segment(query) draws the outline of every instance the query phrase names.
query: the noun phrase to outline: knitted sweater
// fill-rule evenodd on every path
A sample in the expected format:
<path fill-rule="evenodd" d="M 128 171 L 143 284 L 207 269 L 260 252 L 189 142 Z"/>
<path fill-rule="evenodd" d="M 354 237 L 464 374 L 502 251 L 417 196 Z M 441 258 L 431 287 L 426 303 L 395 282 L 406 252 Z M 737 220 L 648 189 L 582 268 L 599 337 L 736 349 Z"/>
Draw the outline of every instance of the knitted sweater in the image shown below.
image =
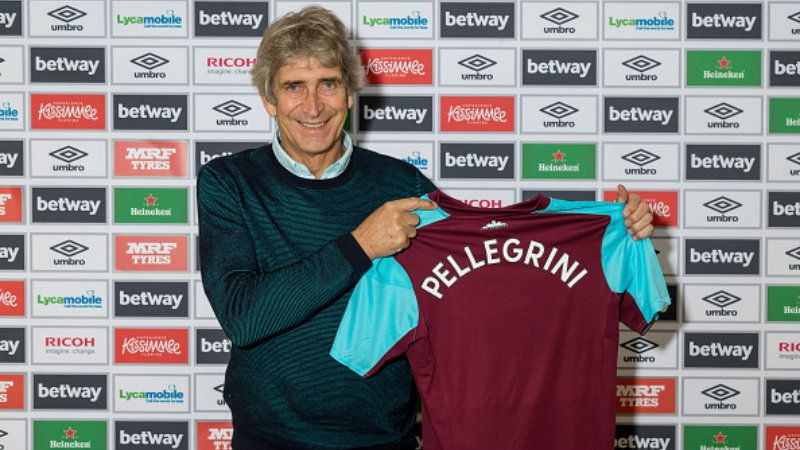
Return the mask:
<path fill-rule="evenodd" d="M 372 264 L 350 233 L 373 211 L 387 201 L 424 194 L 435 188 L 413 165 L 357 147 L 344 173 L 329 180 L 301 179 L 280 166 L 269 145 L 211 161 L 200 171 L 197 190 L 201 260 L 203 287 L 221 326 L 234 345 L 225 378 L 224 398 L 232 413 L 235 436 L 240 433 L 269 447 L 335 449 L 364 447 L 398 443 L 410 437 L 413 421 L 413 382 L 406 359 L 394 361 L 373 378 L 362 379 L 329 356 L 330 348 L 354 284 Z"/>

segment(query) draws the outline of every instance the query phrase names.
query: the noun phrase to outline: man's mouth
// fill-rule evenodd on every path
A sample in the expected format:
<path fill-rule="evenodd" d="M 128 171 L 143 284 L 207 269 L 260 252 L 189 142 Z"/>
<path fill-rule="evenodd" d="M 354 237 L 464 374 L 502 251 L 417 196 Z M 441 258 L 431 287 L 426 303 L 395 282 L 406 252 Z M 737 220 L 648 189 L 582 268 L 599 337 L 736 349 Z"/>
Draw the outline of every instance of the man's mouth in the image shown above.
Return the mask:
<path fill-rule="evenodd" d="M 328 121 L 329 120 L 323 120 L 325 121 L 312 122 L 308 122 L 300 121 L 300 122 L 304 127 L 312 129 L 318 129 L 323 127 Z"/>

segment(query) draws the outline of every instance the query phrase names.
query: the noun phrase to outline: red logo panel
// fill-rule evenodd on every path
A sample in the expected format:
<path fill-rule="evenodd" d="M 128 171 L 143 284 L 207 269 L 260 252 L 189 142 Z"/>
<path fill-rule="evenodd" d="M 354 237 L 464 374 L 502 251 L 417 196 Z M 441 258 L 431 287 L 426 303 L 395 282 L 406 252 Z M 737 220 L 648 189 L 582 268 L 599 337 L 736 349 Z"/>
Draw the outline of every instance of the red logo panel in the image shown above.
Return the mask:
<path fill-rule="evenodd" d="M 648 204 L 650 211 L 653 216 L 653 221 L 652 223 L 654 227 L 678 227 L 678 191 L 636 191 L 635 193 L 641 196 L 642 200 Z M 615 201 L 617 194 L 617 190 L 608 190 L 603 193 L 603 201 Z"/>
<path fill-rule="evenodd" d="M 24 409 L 24 374 L 0 374 L 0 410 L 17 410 Z"/>
<path fill-rule="evenodd" d="M 115 363 L 144 364 L 188 364 L 188 350 L 189 336 L 188 329 L 163 329 L 115 328 Z"/>
<path fill-rule="evenodd" d="M 215 421 L 217 422 L 197 421 L 197 450 L 232 450 L 231 443 L 233 430 L 231 422 Z"/>
<path fill-rule="evenodd" d="M 115 269 L 121 271 L 188 271 L 188 236 L 153 236 L 147 235 L 145 236 L 115 236 Z"/>
<path fill-rule="evenodd" d="M 105 130 L 106 122 L 105 95 L 101 94 L 31 94 L 31 129 Z"/>
<path fill-rule="evenodd" d="M 0 316 L 10 316 L 21 317 L 25 315 L 25 282 L 22 280 L 0 280 Z"/>
<path fill-rule="evenodd" d="M 377 85 L 381 84 L 432 85 L 433 49 L 360 49 L 360 55 L 368 83 Z"/>
<path fill-rule="evenodd" d="M 766 426 L 766 441 L 765 450 L 800 450 L 800 426 Z"/>
<path fill-rule="evenodd" d="M 676 410 L 676 380 L 672 378 L 627 378 L 619 377 L 617 381 L 617 413 L 657 414 L 674 414 Z"/>
<path fill-rule="evenodd" d="M 18 187 L 0 187 L 0 223 L 22 223 L 22 188 Z"/>
<path fill-rule="evenodd" d="M 114 175 L 129 177 L 186 177 L 188 172 L 188 158 L 187 143 L 183 141 L 116 141 L 114 145 Z"/>
<path fill-rule="evenodd" d="M 440 99 L 440 130 L 444 132 L 514 132 L 514 96 L 495 97 L 443 96 Z"/>

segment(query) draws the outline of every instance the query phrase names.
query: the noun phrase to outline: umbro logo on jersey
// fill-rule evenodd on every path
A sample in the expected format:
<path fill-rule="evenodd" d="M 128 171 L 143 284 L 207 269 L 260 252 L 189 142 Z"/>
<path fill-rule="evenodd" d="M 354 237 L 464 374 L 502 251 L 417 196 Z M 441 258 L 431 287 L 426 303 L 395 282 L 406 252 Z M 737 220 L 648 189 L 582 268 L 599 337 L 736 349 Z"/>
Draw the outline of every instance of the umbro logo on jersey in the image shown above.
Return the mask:
<path fill-rule="evenodd" d="M 485 225 L 481 227 L 481 230 L 493 230 L 495 229 L 507 227 L 509 225 L 506 223 L 495 220 L 492 220 L 492 221 Z"/>

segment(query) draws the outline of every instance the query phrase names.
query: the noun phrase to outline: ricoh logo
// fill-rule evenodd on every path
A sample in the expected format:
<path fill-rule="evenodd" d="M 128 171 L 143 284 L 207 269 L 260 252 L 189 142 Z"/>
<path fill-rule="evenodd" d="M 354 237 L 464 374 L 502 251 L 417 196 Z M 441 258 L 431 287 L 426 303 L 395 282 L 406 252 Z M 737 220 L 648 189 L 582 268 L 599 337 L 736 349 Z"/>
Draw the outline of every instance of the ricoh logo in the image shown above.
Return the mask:
<path fill-rule="evenodd" d="M 662 158 L 658 155 L 641 148 L 620 157 L 622 159 L 638 167 L 633 168 L 629 167 L 625 168 L 624 173 L 627 175 L 655 175 L 658 169 L 645 167 L 661 159 Z"/>
<path fill-rule="evenodd" d="M 69 5 L 65 5 L 58 8 L 47 12 L 47 15 L 63 23 L 60 24 L 51 24 L 50 30 L 55 31 L 84 31 L 84 26 L 79 23 L 72 24 L 72 22 L 76 21 L 86 16 L 87 13 L 79 9 Z"/>
<path fill-rule="evenodd" d="M 137 66 L 145 69 L 147 71 L 137 71 L 133 73 L 133 77 L 137 79 L 163 79 L 167 76 L 166 72 L 154 70 L 171 62 L 168 59 L 154 53 L 148 52 L 130 60 L 130 62 Z"/>
<path fill-rule="evenodd" d="M 461 73 L 461 80 L 491 80 L 495 77 L 490 73 L 480 73 L 483 71 L 491 67 L 495 66 L 497 62 L 485 56 L 479 54 L 475 54 L 471 56 L 458 61 L 458 64 L 470 70 L 474 71 L 474 73 Z"/>
<path fill-rule="evenodd" d="M 700 392 L 707 397 L 717 401 L 704 403 L 704 407 L 706 411 L 729 410 L 733 410 L 737 409 L 737 404 L 734 402 L 725 402 L 741 394 L 741 392 L 724 384 L 717 384 Z"/>
<path fill-rule="evenodd" d="M 62 162 L 64 164 L 55 163 L 51 166 L 51 170 L 55 172 L 82 172 L 86 170 L 85 166 L 82 164 L 71 164 L 83 159 L 89 155 L 87 152 L 68 145 L 49 152 L 49 156 Z"/>
<path fill-rule="evenodd" d="M 525 69 L 523 76 L 523 85 L 596 85 L 596 64 L 597 56 L 596 51 L 568 50 L 549 51 L 535 50 L 523 50 L 523 58 Z"/>
<path fill-rule="evenodd" d="M 189 434 L 187 422 L 139 421 L 115 421 L 116 436 L 115 450 L 189 450 L 188 439 Z"/>
<path fill-rule="evenodd" d="M 239 116 L 251 110 L 253 108 L 234 100 L 229 100 L 221 104 L 214 106 L 212 109 L 217 112 L 228 117 L 223 119 L 217 119 L 216 124 L 221 126 L 225 125 L 230 126 L 247 126 L 249 122 L 245 119 L 237 118 Z"/>
<path fill-rule="evenodd" d="M 559 7 L 541 14 L 539 17 L 555 25 L 542 28 L 545 34 L 574 34 L 577 30 L 573 27 L 569 26 L 565 27 L 564 25 L 580 17 L 579 15 L 569 10 Z"/>
<path fill-rule="evenodd" d="M 692 39 L 714 38 L 741 39 L 761 39 L 761 27 L 762 5 L 758 3 L 717 4 L 709 3 L 688 3 L 687 8 L 687 38 Z"/>
<path fill-rule="evenodd" d="M 792 192 L 768 191 L 768 198 L 769 206 L 768 227 L 782 227 L 793 228 L 800 227 L 800 192 Z"/>
<path fill-rule="evenodd" d="M 252 57 L 239 57 L 217 56 L 206 57 L 205 64 L 210 73 L 218 73 L 215 71 L 220 71 L 219 73 L 228 72 L 232 69 L 236 69 L 235 73 L 249 73 L 249 70 L 256 64 L 256 58 Z"/>
<path fill-rule="evenodd" d="M 579 109 L 565 103 L 559 101 L 546 106 L 539 109 L 539 111 L 558 120 L 546 120 L 541 123 L 546 128 L 572 128 L 576 125 L 575 121 L 567 120 L 561 120 L 580 111 Z"/>
<path fill-rule="evenodd" d="M 625 80 L 632 81 L 658 81 L 658 74 L 652 74 L 646 73 L 661 65 L 661 62 L 645 55 L 639 55 L 635 57 L 622 62 L 622 65 L 637 72 L 632 74 L 630 73 L 625 75 Z"/>
<path fill-rule="evenodd" d="M 448 2 L 440 3 L 441 11 L 440 15 L 442 19 L 441 30 L 441 37 L 446 38 L 464 37 L 503 38 L 514 38 L 514 3 L 508 2 L 480 3 Z"/>
<path fill-rule="evenodd" d="M 727 307 L 739 302 L 743 299 L 740 297 L 724 290 L 720 290 L 708 295 L 702 297 L 702 300 L 716 307 L 716 309 L 705 309 L 705 315 L 711 317 L 734 317 L 738 315 L 738 311 L 735 309 L 726 309 Z"/>
<path fill-rule="evenodd" d="M 692 333 L 686 332 L 684 342 L 684 367 L 689 368 L 759 368 L 759 352 L 758 347 L 759 333 Z"/>
<path fill-rule="evenodd" d="M 604 101 L 605 107 L 605 132 L 661 132 L 676 133 L 678 129 L 678 98 L 650 98 L 646 97 L 640 98 L 606 97 Z"/>

